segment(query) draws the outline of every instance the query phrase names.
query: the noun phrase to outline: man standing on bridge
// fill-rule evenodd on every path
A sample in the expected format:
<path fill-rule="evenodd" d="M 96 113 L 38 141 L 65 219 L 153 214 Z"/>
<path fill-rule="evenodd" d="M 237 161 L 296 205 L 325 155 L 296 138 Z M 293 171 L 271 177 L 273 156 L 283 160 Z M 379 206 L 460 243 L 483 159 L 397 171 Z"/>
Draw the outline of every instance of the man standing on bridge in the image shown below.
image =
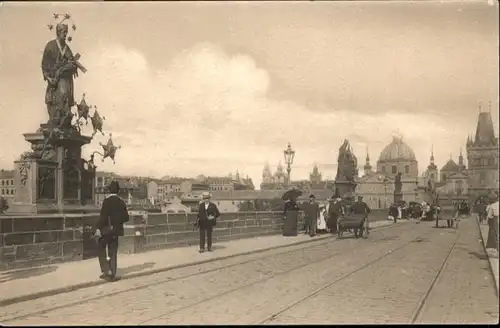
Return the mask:
<path fill-rule="evenodd" d="M 94 234 L 98 239 L 97 251 L 102 274 L 99 278 L 111 281 L 119 279 L 116 277 L 117 269 L 118 237 L 124 235 L 124 229 L 123 224 L 129 220 L 129 214 L 125 203 L 118 195 L 120 188 L 118 181 L 112 181 L 108 187 L 110 195 L 103 201 L 99 219 L 93 228 Z"/>
<path fill-rule="evenodd" d="M 212 236 L 213 228 L 216 224 L 216 220 L 220 217 L 220 213 L 217 207 L 214 203 L 210 201 L 211 197 L 210 193 L 204 192 L 202 196 L 202 201 L 199 205 L 197 221 L 197 225 L 199 229 L 200 245 L 199 253 L 203 253 L 205 250 L 205 239 L 207 244 L 209 253 L 212 251 Z"/>
<path fill-rule="evenodd" d="M 316 231 L 317 224 L 317 220 L 320 214 L 319 204 L 315 201 L 315 197 L 312 193 L 309 197 L 309 202 L 306 207 L 305 210 L 306 232 L 306 233 L 309 232 L 309 234 L 312 238 L 315 235 Z"/>
<path fill-rule="evenodd" d="M 366 235 L 370 234 L 369 233 L 369 225 L 368 214 L 370 213 L 370 209 L 368 205 L 364 202 L 363 203 L 363 198 L 362 196 L 358 196 L 358 201 L 354 202 L 351 208 L 351 213 L 359 215 L 364 215 L 364 228 L 366 231 Z"/>

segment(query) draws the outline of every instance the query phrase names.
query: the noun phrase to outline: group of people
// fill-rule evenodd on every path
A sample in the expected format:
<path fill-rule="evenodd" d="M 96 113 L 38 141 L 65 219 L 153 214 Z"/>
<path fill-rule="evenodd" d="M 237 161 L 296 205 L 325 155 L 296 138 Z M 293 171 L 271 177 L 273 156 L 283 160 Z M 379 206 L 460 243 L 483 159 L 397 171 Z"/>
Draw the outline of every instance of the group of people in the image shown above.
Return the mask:
<path fill-rule="evenodd" d="M 314 195 L 309 195 L 309 202 L 301 206 L 301 208 L 304 212 L 304 216 L 305 222 L 304 226 L 305 234 L 308 234 L 312 237 L 316 235 L 318 227 L 326 226 L 325 230 L 333 234 L 337 234 L 338 221 L 347 214 L 365 215 L 365 223 L 368 232 L 368 215 L 370 212 L 369 206 L 364 202 L 362 196 L 358 196 L 358 200 L 349 206 L 340 197 L 329 197 L 327 206 L 320 206 L 316 200 Z M 325 220 L 324 224 L 318 220 Z"/>

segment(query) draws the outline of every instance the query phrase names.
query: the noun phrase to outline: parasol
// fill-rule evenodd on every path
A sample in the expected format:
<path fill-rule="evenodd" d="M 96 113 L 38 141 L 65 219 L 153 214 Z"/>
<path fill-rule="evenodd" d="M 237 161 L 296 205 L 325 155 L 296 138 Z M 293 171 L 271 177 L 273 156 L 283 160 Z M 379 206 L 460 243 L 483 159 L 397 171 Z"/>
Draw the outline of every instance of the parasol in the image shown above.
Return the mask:
<path fill-rule="evenodd" d="M 295 187 L 291 187 L 285 192 L 281 198 L 283 200 L 288 200 L 292 198 L 297 198 L 301 196 L 302 195 L 302 191 Z"/>

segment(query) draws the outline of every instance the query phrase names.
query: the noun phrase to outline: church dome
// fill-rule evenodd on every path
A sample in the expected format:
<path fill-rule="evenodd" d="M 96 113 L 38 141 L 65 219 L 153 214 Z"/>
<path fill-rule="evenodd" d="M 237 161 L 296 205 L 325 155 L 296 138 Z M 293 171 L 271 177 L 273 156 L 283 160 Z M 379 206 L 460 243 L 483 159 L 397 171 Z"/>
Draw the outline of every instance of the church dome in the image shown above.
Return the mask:
<path fill-rule="evenodd" d="M 401 137 L 393 137 L 393 141 L 383 149 L 378 160 L 382 162 L 399 161 L 416 161 L 416 157 L 414 152 L 411 147 L 410 147 L 403 141 Z"/>

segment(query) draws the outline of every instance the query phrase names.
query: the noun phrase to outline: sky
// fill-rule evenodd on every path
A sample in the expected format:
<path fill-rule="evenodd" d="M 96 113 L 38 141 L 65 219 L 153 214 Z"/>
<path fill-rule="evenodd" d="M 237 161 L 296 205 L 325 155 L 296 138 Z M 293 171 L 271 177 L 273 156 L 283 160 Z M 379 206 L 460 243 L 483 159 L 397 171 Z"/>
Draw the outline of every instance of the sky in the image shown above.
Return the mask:
<path fill-rule="evenodd" d="M 498 2 L 383 2 L 259 2 L 65 3 L 0 3 L 0 167 L 10 169 L 20 154 L 30 147 L 21 134 L 35 131 L 48 117 L 44 101 L 45 84 L 40 69 L 41 56 L 46 43 L 56 36 L 48 29 L 53 13 L 70 13 L 77 27 L 70 45 L 73 52 L 82 54 L 80 62 L 89 70 L 75 80 L 76 101 L 85 93 L 87 102 L 96 106 L 103 117 L 106 136 L 99 135 L 83 150 L 86 157 L 112 134 L 114 143 L 123 147 L 117 152 L 116 163 L 97 161 L 98 169 L 122 174 L 161 177 L 166 175 L 194 177 L 199 174 L 218 176 L 238 171 L 260 184 L 263 166 L 268 161 L 273 171 L 280 160 L 283 164 L 283 151 L 289 141 L 296 152 L 291 179 L 307 178 L 316 162 L 325 177 L 334 178 L 338 150 L 344 138 L 348 138 L 362 167 L 368 149 L 373 165 L 396 131 L 415 152 L 421 173 L 425 170 L 433 146 L 437 165 L 442 166 L 452 156 L 456 159 L 469 134 L 474 134 L 480 102 L 486 112 L 490 100 L 495 127 L 498 132 L 499 81 L 498 76 Z M 90 123 L 83 131 L 91 132 Z"/>

